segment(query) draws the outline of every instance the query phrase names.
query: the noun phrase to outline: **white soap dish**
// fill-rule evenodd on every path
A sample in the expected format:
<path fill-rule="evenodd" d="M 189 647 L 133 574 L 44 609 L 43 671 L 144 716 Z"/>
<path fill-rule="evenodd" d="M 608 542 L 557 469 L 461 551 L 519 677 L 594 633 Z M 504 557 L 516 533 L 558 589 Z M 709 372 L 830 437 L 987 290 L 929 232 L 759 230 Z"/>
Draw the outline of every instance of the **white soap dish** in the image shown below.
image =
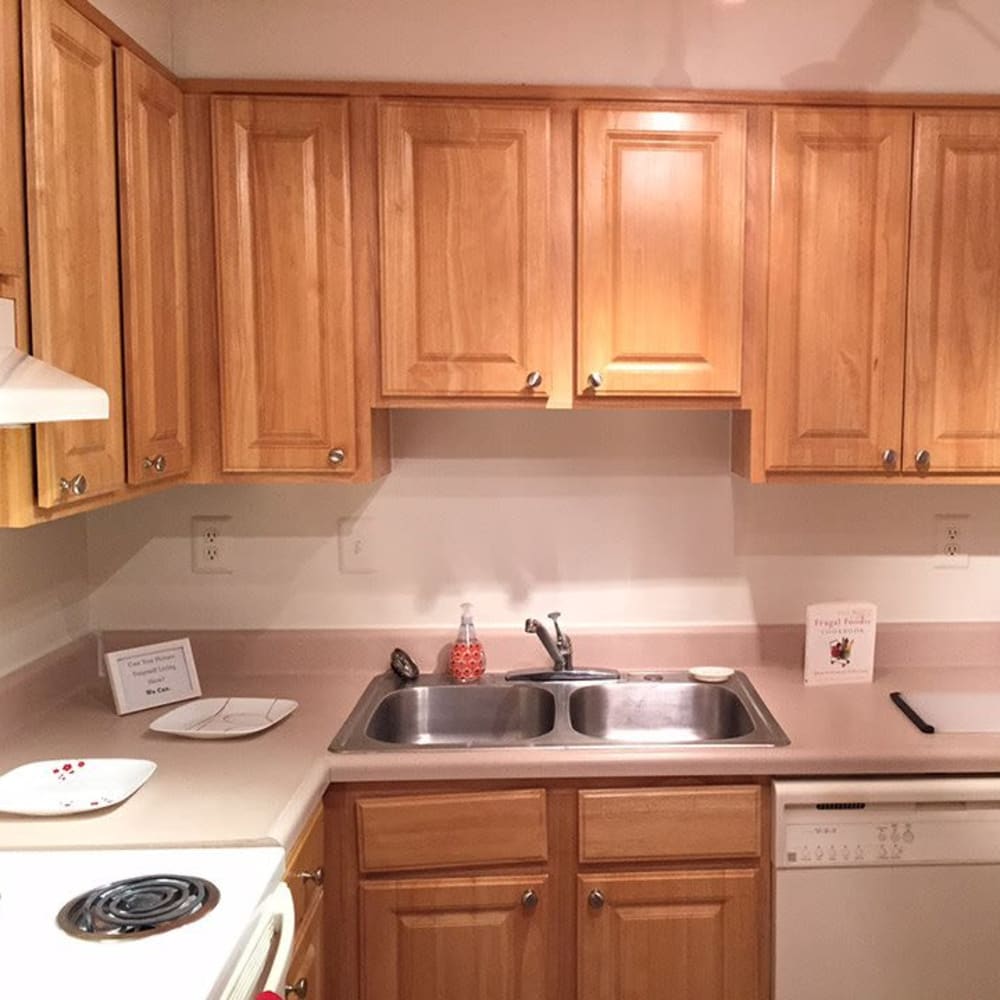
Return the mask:
<path fill-rule="evenodd" d="M 722 683 L 728 680 L 733 676 L 735 672 L 732 668 L 717 666 L 700 666 L 689 669 L 688 673 L 691 678 L 698 681 L 708 683 Z"/>

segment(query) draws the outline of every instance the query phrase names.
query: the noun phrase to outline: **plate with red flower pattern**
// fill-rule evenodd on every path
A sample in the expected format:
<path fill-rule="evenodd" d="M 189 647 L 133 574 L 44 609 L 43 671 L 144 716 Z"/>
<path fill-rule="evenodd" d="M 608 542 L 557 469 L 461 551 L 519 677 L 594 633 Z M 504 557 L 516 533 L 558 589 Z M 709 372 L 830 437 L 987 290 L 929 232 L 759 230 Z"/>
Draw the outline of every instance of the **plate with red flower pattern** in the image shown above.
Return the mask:
<path fill-rule="evenodd" d="M 0 812 L 34 816 L 50 816 L 88 812 L 111 807 L 127 799 L 145 783 L 157 768 L 153 761 L 140 759 L 84 758 L 74 757 L 31 762 L 0 775 Z"/>

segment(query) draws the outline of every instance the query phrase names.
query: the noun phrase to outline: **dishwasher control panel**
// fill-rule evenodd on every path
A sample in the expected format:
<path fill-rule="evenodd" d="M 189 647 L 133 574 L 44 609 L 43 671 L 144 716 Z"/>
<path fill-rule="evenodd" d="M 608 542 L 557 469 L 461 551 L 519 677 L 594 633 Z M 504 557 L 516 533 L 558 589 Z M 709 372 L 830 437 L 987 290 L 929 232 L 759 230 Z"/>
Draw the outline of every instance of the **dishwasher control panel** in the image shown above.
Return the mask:
<path fill-rule="evenodd" d="M 1000 781 L 993 779 L 901 779 L 888 781 L 775 781 L 774 865 L 779 868 L 852 867 L 1000 863 Z"/>
<path fill-rule="evenodd" d="M 917 844 L 919 827 L 915 831 L 913 821 L 887 820 L 883 822 L 794 824 L 785 827 L 784 862 L 786 866 L 851 866 L 889 862 L 928 860 L 920 857 L 921 851 Z"/>

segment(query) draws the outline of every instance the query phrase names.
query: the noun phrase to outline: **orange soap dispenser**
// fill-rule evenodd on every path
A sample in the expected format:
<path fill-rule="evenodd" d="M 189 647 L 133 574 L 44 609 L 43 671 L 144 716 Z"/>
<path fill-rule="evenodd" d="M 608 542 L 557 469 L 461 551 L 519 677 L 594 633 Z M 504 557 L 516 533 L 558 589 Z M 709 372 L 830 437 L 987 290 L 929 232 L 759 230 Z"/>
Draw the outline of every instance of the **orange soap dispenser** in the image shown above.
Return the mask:
<path fill-rule="evenodd" d="M 484 675 L 486 659 L 484 649 L 477 637 L 472 615 L 472 603 L 462 603 L 461 608 L 461 621 L 457 637 L 452 649 L 450 660 L 450 673 L 453 680 L 458 683 L 470 683 L 478 680 Z"/>

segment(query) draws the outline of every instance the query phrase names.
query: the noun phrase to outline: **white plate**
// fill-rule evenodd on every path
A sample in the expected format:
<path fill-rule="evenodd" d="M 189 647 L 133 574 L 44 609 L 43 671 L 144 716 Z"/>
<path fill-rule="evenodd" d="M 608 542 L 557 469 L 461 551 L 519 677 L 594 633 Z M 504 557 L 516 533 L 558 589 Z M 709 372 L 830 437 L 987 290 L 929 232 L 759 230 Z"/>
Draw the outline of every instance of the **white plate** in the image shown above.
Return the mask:
<path fill-rule="evenodd" d="M 149 727 L 153 731 L 197 739 L 223 739 L 249 735 L 269 728 L 286 717 L 298 707 L 298 702 L 289 699 L 236 697 L 232 698 L 205 698 L 187 703 L 157 718 Z"/>
<path fill-rule="evenodd" d="M 155 762 L 141 759 L 99 759 L 76 757 L 33 762 L 19 767 L 0 776 L 0 812 L 37 816 L 48 816 L 87 812 L 116 805 L 130 796 L 146 782 L 156 769 Z"/>
<path fill-rule="evenodd" d="M 702 682 L 711 683 L 722 683 L 732 677 L 735 671 L 731 668 L 718 666 L 700 666 L 689 669 L 688 673 L 694 679 Z"/>

